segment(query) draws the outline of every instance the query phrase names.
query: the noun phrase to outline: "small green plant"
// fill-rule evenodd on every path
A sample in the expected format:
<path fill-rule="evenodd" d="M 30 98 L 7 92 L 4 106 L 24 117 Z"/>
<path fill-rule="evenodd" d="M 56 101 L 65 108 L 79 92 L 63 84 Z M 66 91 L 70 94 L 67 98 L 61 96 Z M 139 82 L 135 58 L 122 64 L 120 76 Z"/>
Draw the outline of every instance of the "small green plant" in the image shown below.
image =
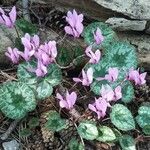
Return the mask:
<path fill-rule="evenodd" d="M 55 111 L 51 111 L 49 114 L 48 120 L 46 124 L 46 128 L 55 132 L 59 132 L 61 130 L 66 128 L 67 126 L 67 121 L 66 120 L 61 118 L 59 114 Z"/>
<path fill-rule="evenodd" d="M 0 89 L 0 110 L 8 117 L 12 119 L 21 119 L 27 115 L 31 111 L 35 109 L 39 101 L 48 98 L 55 93 L 60 107 L 60 113 L 50 110 L 48 119 L 45 125 L 46 128 L 53 132 L 59 132 L 67 129 L 69 125 L 69 121 L 71 120 L 76 129 L 81 141 L 76 140 L 73 136 L 68 146 L 72 150 L 84 150 L 84 140 L 88 140 L 96 142 L 106 142 L 110 143 L 114 142 L 118 142 L 123 150 L 135 150 L 135 141 L 131 135 L 136 130 L 136 122 L 145 135 L 150 135 L 150 105 L 144 105 L 139 108 L 138 112 L 133 112 L 132 107 L 128 107 L 135 99 L 134 86 L 140 86 L 146 83 L 146 72 L 141 72 L 138 68 L 138 61 L 135 47 L 128 42 L 120 41 L 115 32 L 107 25 L 101 22 L 95 22 L 90 24 L 86 27 L 83 26 L 83 14 L 79 14 L 79 16 L 75 10 L 67 12 L 66 20 L 68 24 L 64 29 L 66 34 L 74 36 L 74 38 L 78 38 L 81 34 L 87 47 L 85 51 L 80 48 L 80 46 L 69 51 L 62 46 L 56 47 L 59 42 L 51 41 L 41 43 L 40 38 L 37 34 L 37 27 L 23 19 L 16 20 L 16 9 L 14 6 L 9 14 L 7 14 L 1 9 L 0 17 L 1 23 L 9 28 L 15 28 L 18 36 L 15 41 L 15 48 L 9 48 L 5 55 L 17 66 L 17 77 L 16 81 L 11 81 L 1 84 Z M 85 103 L 86 111 L 81 111 L 82 115 L 76 110 L 77 101 L 81 100 L 77 98 L 81 95 L 82 91 L 78 94 L 77 83 L 81 83 L 87 93 L 92 95 L 89 95 L 84 96 L 92 101 L 87 105 Z M 77 68 L 82 61 L 89 59 L 79 75 L 79 77 L 73 77 L 74 84 L 68 80 L 64 80 L 69 77 L 67 70 Z M 33 118 L 28 122 L 29 129 L 24 129 L 19 133 L 24 137 L 29 136 L 31 129 L 36 127 L 40 124 L 37 118 Z M 86 117 L 87 110 L 90 111 L 90 115 L 94 117 L 94 121 L 89 121 Z M 69 90 L 64 87 L 65 84 L 61 85 L 62 81 L 71 86 Z M 65 119 L 61 117 L 61 112 L 63 112 L 63 116 L 67 114 Z M 64 70 L 62 74 L 62 68 Z M 107 119 L 109 123 L 105 121 Z"/>

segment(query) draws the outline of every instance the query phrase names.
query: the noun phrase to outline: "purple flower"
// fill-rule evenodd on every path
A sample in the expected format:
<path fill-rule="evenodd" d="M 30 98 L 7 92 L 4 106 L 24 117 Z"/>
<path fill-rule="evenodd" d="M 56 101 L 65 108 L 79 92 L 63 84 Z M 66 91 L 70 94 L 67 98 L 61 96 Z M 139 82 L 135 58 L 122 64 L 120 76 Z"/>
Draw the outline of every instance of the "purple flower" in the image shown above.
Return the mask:
<path fill-rule="evenodd" d="M 103 84 L 100 92 L 100 93 L 103 99 L 104 99 L 108 102 L 112 101 L 116 101 L 122 98 L 121 86 L 117 86 L 114 90 L 113 92 L 113 90 L 108 84 L 104 86 Z"/>
<path fill-rule="evenodd" d="M 14 26 L 16 19 L 16 8 L 15 5 L 7 16 L 2 8 L 0 8 L 0 24 L 4 24 L 5 25 L 9 28 L 15 27 Z"/>
<path fill-rule="evenodd" d="M 43 65 L 43 64 L 39 59 L 38 61 L 37 70 L 36 68 L 35 72 L 38 77 L 42 77 L 46 75 L 47 73 L 47 67 Z"/>
<path fill-rule="evenodd" d="M 38 35 L 34 35 L 32 38 L 27 32 L 23 38 L 21 38 L 22 43 L 24 46 L 24 52 L 20 52 L 20 55 L 27 61 L 29 61 L 32 56 L 36 53 L 39 47 L 40 41 Z"/>
<path fill-rule="evenodd" d="M 90 58 L 89 62 L 95 64 L 97 64 L 100 60 L 101 56 L 101 52 L 98 50 L 96 50 L 95 54 L 92 50 L 92 46 L 88 46 L 90 47 L 87 47 L 85 52 L 88 57 L 90 57 Z"/>
<path fill-rule="evenodd" d="M 121 86 L 117 86 L 114 91 L 114 101 L 116 101 L 122 98 Z"/>
<path fill-rule="evenodd" d="M 97 45 L 101 44 L 103 42 L 104 38 L 100 29 L 98 27 L 95 33 L 93 33 L 95 41 Z"/>
<path fill-rule="evenodd" d="M 19 52 L 17 48 L 12 49 L 11 47 L 8 47 L 8 50 L 5 54 L 6 56 L 10 58 L 11 61 L 15 64 L 17 64 L 19 61 L 20 55 L 19 57 Z"/>
<path fill-rule="evenodd" d="M 83 84 L 81 85 L 88 86 L 93 82 L 93 72 L 92 68 L 90 68 L 86 71 L 88 72 L 86 74 L 84 70 L 82 70 L 82 79 L 78 78 L 74 78 L 72 79 L 76 82 L 80 82 Z"/>
<path fill-rule="evenodd" d="M 38 35 L 34 35 L 32 38 L 27 32 L 23 38 L 21 38 L 22 43 L 26 49 L 30 50 L 28 51 L 33 51 L 34 50 L 35 51 L 39 48 L 40 42 L 39 36 Z"/>
<path fill-rule="evenodd" d="M 29 61 L 34 54 L 36 52 L 33 50 L 30 51 L 27 47 L 26 49 L 25 47 L 24 52 L 19 51 L 19 55 L 26 61 Z"/>
<path fill-rule="evenodd" d="M 109 74 L 105 75 L 105 79 L 111 82 L 113 82 L 117 80 L 118 76 L 118 72 L 119 72 L 117 68 L 110 68 L 108 69 L 108 73 Z"/>
<path fill-rule="evenodd" d="M 111 87 L 107 84 L 107 85 L 104 86 L 103 84 L 100 92 L 100 93 L 103 99 L 104 99 L 108 102 L 112 101 L 114 98 L 114 92 Z"/>
<path fill-rule="evenodd" d="M 141 74 L 139 73 L 139 69 L 137 70 L 130 69 L 128 76 L 128 80 L 134 81 L 135 83 L 135 85 L 142 85 L 146 83 L 146 82 L 145 78 L 147 73 L 145 72 Z"/>
<path fill-rule="evenodd" d="M 70 35 L 73 35 L 75 37 L 79 37 L 82 32 L 83 32 L 83 28 L 84 28 L 82 23 L 83 21 L 83 14 L 79 14 L 79 16 L 75 10 L 73 10 L 73 13 L 69 11 L 68 11 L 67 15 L 66 20 L 68 23 L 70 25 L 65 27 L 65 32 Z"/>
<path fill-rule="evenodd" d="M 103 80 L 107 80 L 111 82 L 113 82 L 117 80 L 119 72 L 117 68 L 113 67 L 115 68 L 109 68 L 108 70 L 108 74 L 105 75 L 105 77 L 98 77 L 97 80 L 99 81 Z"/>
<path fill-rule="evenodd" d="M 95 97 L 95 103 L 91 104 L 88 105 L 88 108 L 96 113 L 98 117 L 98 119 L 105 117 L 106 113 L 107 107 L 110 107 L 110 104 L 104 99 L 100 97 L 101 98 L 96 99 Z"/>
<path fill-rule="evenodd" d="M 43 64 L 47 66 L 48 65 L 54 61 L 57 55 L 57 53 L 56 42 L 54 41 L 48 41 L 50 42 L 43 44 L 45 45 L 41 45 L 38 51 L 35 56 L 36 58 L 40 58 L 43 63 Z"/>
<path fill-rule="evenodd" d="M 59 104 L 61 108 L 65 108 L 69 110 L 72 109 L 77 99 L 77 94 L 74 92 L 73 91 L 70 95 L 68 91 L 67 90 L 65 96 L 63 96 L 58 93 L 57 92 L 57 96 L 56 94 L 57 99 L 61 100 L 59 102 Z"/>

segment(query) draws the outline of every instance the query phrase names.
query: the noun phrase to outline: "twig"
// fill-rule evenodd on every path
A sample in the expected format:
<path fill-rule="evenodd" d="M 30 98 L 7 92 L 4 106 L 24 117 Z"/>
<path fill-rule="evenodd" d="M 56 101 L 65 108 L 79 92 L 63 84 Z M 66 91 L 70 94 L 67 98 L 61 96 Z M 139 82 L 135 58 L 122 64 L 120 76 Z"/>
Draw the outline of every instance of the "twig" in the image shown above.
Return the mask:
<path fill-rule="evenodd" d="M 18 30 L 16 26 L 14 26 L 14 28 L 18 37 L 19 39 L 20 37 Z"/>
<path fill-rule="evenodd" d="M 10 125 L 9 127 L 4 134 L 3 133 L 0 137 L 1 140 L 6 140 L 16 127 L 17 125 L 20 121 L 21 120 L 14 120 Z"/>
<path fill-rule="evenodd" d="M 81 137 L 79 133 L 79 136 L 83 145 L 84 148 L 85 146 L 84 141 L 82 137 Z M 74 121 L 74 125 L 77 130 L 78 128 L 75 122 Z"/>
<path fill-rule="evenodd" d="M 30 22 L 32 20 L 30 18 L 28 4 L 29 6 L 29 0 L 22 0 L 23 12 L 24 19 Z"/>
<path fill-rule="evenodd" d="M 59 68 L 62 69 L 67 69 L 72 67 L 76 65 L 75 62 L 76 64 L 77 59 L 84 57 L 85 57 L 84 53 L 83 55 L 81 55 L 77 57 L 67 66 L 62 66 L 58 64 L 56 60 L 54 60 L 54 61 Z"/>
<path fill-rule="evenodd" d="M 17 79 L 12 76 L 11 76 L 4 72 L 0 70 L 0 74 L 5 77 L 9 79 L 9 80 L 13 80 L 17 81 Z"/>

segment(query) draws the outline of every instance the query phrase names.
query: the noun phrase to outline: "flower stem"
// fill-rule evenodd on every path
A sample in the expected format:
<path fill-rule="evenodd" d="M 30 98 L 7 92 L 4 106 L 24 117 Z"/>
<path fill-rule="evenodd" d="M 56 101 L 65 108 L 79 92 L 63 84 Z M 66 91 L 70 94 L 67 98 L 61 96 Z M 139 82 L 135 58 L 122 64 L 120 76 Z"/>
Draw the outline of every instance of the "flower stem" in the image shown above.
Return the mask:
<path fill-rule="evenodd" d="M 20 36 L 17 28 L 15 27 L 17 26 L 14 26 L 16 33 L 18 37 L 19 39 L 20 37 Z"/>

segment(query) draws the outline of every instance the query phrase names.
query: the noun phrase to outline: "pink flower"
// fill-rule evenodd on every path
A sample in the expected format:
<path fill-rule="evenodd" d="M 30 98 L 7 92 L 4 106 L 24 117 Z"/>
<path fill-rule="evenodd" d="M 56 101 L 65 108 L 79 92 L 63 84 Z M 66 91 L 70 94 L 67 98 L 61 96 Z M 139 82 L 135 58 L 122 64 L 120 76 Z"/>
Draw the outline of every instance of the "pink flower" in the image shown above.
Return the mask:
<path fill-rule="evenodd" d="M 118 76 L 118 72 L 119 72 L 117 68 L 110 68 L 108 69 L 108 73 L 109 74 L 105 75 L 105 79 L 111 82 L 113 82 L 117 80 Z"/>
<path fill-rule="evenodd" d="M 59 102 L 60 107 L 63 108 L 70 109 L 68 110 L 72 109 L 77 99 L 77 94 L 74 92 L 73 91 L 70 95 L 68 91 L 66 91 L 66 93 L 64 97 L 58 93 L 57 92 L 57 96 L 56 94 L 57 99 L 61 100 Z"/>
<path fill-rule="evenodd" d="M 85 52 L 88 57 L 90 57 L 90 58 L 89 62 L 95 64 L 97 64 L 100 60 L 101 56 L 101 52 L 98 50 L 96 50 L 95 54 L 92 50 L 92 46 L 88 46 L 90 47 L 87 47 Z"/>
<path fill-rule="evenodd" d="M 104 99 L 100 97 L 101 98 L 97 99 L 95 97 L 95 103 L 91 104 L 88 105 L 88 108 L 96 113 L 98 117 L 98 119 L 105 117 L 106 113 L 107 107 L 110 107 L 110 104 Z"/>
<path fill-rule="evenodd" d="M 70 35 L 73 35 L 75 37 L 79 37 L 82 32 L 83 32 L 83 28 L 84 28 L 82 23 L 83 21 L 83 14 L 79 14 L 79 16 L 75 10 L 73 10 L 73 13 L 69 11 L 68 11 L 67 15 L 66 20 L 68 23 L 70 25 L 65 27 L 65 32 Z"/>
<path fill-rule="evenodd" d="M 36 52 L 33 50 L 30 51 L 27 47 L 26 49 L 25 47 L 24 52 L 19 51 L 19 55 L 26 61 L 29 61 L 34 54 Z"/>
<path fill-rule="evenodd" d="M 78 78 L 74 78 L 72 79 L 76 82 L 80 82 L 83 84 L 81 85 L 88 86 L 93 82 L 93 72 L 92 68 L 90 68 L 86 71 L 88 72 L 86 74 L 84 70 L 82 70 L 82 79 Z"/>
<path fill-rule="evenodd" d="M 103 84 L 100 92 L 100 93 L 103 99 L 104 99 L 108 102 L 112 101 L 114 98 L 114 92 L 111 87 L 107 84 L 107 85 L 104 86 Z"/>
<path fill-rule="evenodd" d="M 135 83 L 135 85 L 142 85 L 146 83 L 146 82 L 145 78 L 147 73 L 145 72 L 141 74 L 139 73 L 139 69 L 137 70 L 130 69 L 128 76 L 128 80 L 134 81 Z"/>
<path fill-rule="evenodd" d="M 117 86 L 114 91 L 114 101 L 116 101 L 122 98 L 121 86 Z"/>
<path fill-rule="evenodd" d="M 16 8 L 15 5 L 7 16 L 1 7 L 0 10 L 0 24 L 4 24 L 5 25 L 9 28 L 12 28 L 14 26 L 16 19 Z"/>
<path fill-rule="evenodd" d="M 40 44 L 40 40 L 38 36 L 39 35 L 34 35 L 32 38 L 27 32 L 23 38 L 21 38 L 22 43 L 24 46 L 24 52 L 20 52 L 20 55 L 27 61 L 29 61 L 32 56 L 36 53 L 38 49 Z"/>
<path fill-rule="evenodd" d="M 8 50 L 5 54 L 6 56 L 10 58 L 11 61 L 15 64 L 17 64 L 19 61 L 20 55 L 19 57 L 19 52 L 17 48 L 12 49 L 11 47 L 8 47 Z"/>
<path fill-rule="evenodd" d="M 103 84 L 100 92 L 100 93 L 103 99 L 104 99 L 108 102 L 112 101 L 116 101 L 122 98 L 121 87 L 122 86 L 117 86 L 114 90 L 113 92 L 113 90 L 108 84 L 104 86 Z"/>
<path fill-rule="evenodd" d="M 98 27 L 95 33 L 92 34 L 94 34 L 94 38 L 97 45 L 101 44 L 103 42 L 104 38 L 100 29 Z"/>
<path fill-rule="evenodd" d="M 22 43 L 26 49 L 30 50 L 28 51 L 33 51 L 34 50 L 35 51 L 39 48 L 40 40 L 38 35 L 34 35 L 32 38 L 27 32 L 23 38 L 21 38 Z"/>
<path fill-rule="evenodd" d="M 109 68 L 108 70 L 108 74 L 105 75 L 105 77 L 98 77 L 97 80 L 99 81 L 103 80 L 107 80 L 111 82 L 115 82 L 117 80 L 119 72 L 117 68 L 113 67 L 115 68 Z"/>
<path fill-rule="evenodd" d="M 47 67 L 43 65 L 41 61 L 39 59 L 38 61 L 37 70 L 36 68 L 35 72 L 38 77 L 42 77 L 46 75 L 47 73 Z"/>
<path fill-rule="evenodd" d="M 50 42 L 43 44 L 45 45 L 41 45 L 38 51 L 38 53 L 36 53 L 35 57 L 38 58 L 40 58 L 44 65 L 46 65 L 46 66 L 53 62 L 57 56 L 57 52 L 56 43 L 55 41 L 48 41 Z"/>

